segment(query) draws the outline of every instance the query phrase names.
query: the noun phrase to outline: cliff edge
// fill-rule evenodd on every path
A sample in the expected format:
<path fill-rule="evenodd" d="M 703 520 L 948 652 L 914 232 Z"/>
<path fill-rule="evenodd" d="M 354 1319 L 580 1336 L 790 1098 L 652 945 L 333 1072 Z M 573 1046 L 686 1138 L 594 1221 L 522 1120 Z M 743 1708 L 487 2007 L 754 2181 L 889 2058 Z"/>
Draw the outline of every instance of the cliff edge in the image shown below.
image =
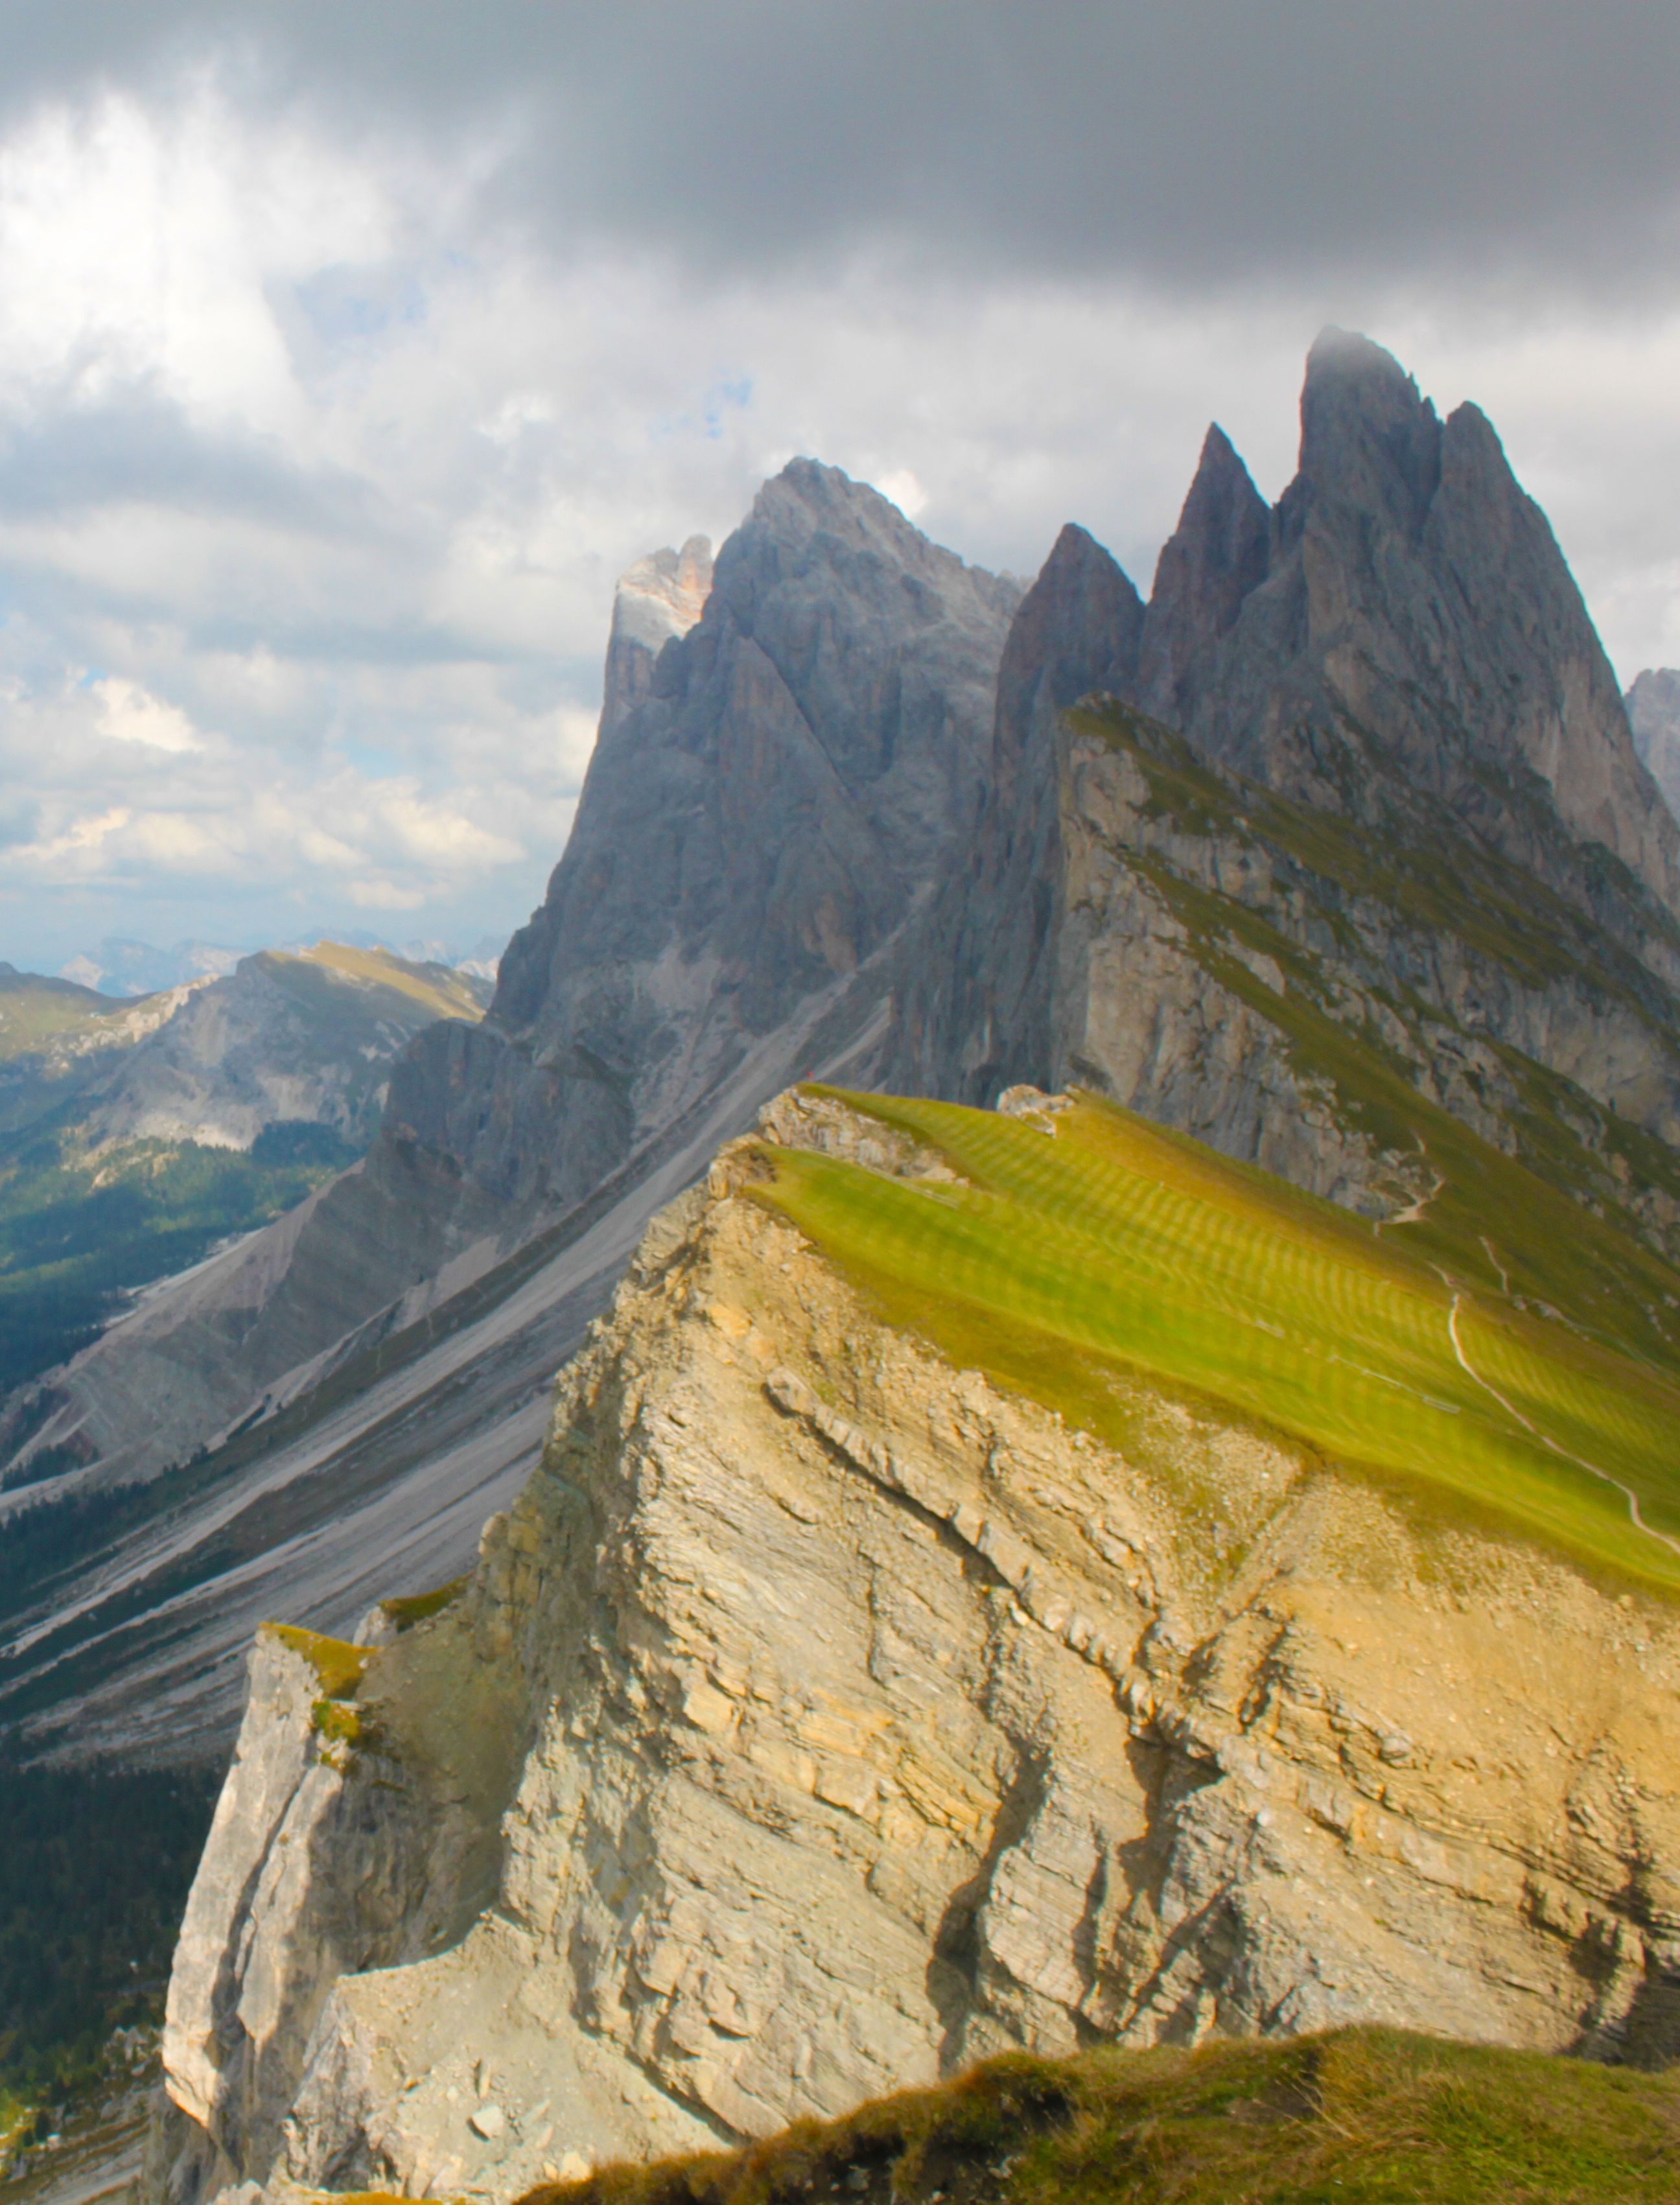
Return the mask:
<path fill-rule="evenodd" d="M 1673 1391 L 1579 1340 L 1403 1253 L 1374 1227 L 1099 1104 L 1016 1094 L 1001 1115 L 804 1091 L 784 1097 L 650 1227 L 611 1308 L 561 1380 L 543 1464 L 461 1588 L 376 1614 L 361 1647 L 270 1632 L 171 1982 L 152 2195 L 177 2203 L 242 2182 L 511 2198 L 548 2173 L 769 2132 L 949 2071 L 992 2051 L 1297 2033 L 1361 2021 L 1650 2062 L 1680 2053 L 1680 1764 L 1665 1713 L 1680 1683 L 1680 1503 L 1661 1465 Z M 1190 1311 L 1219 1305 L 1249 1393 L 1193 1384 Z M 1106 1309 L 1136 1285 L 1129 1354 L 1084 1313 L 1087 1284 Z M 1600 1379 L 1650 1423 L 1648 1458 L 1589 1395 Z M 891 1301 L 905 1231 L 942 1284 Z M 1290 1424 L 1303 1368 L 1347 1423 Z M 1000 1266 L 985 1233 L 1012 1202 L 1030 1216 Z M 1601 1444 L 1641 1486 L 1633 1508 L 1582 1451 Z M 1158 1337 L 1147 1328 L 1176 1266 L 1190 1281 Z M 1546 1450 L 1566 1393 L 1575 1466 Z"/>

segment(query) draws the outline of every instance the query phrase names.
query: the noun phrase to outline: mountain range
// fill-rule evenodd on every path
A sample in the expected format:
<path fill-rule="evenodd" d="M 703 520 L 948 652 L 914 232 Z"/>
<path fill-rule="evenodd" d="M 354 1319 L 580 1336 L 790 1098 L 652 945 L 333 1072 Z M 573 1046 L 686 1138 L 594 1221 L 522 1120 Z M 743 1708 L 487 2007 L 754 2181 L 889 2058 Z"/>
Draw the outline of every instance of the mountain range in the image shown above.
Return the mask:
<path fill-rule="evenodd" d="M 231 1732 L 258 1626 L 243 1730 L 175 1961 L 153 2191 L 181 2200 L 245 2180 L 513 2193 L 565 2157 L 712 2145 L 951 2070 L 981 2053 L 1389 2021 L 1617 2056 L 1672 2058 L 1680 1935 L 1672 1753 L 1641 1704 L 1680 1676 L 1671 1601 L 1680 1494 L 1668 1462 L 1680 1382 L 1680 830 L 1662 794 L 1672 676 L 1644 675 L 1626 706 L 1556 542 L 1473 405 L 1441 419 L 1386 353 L 1333 330 L 1308 359 L 1297 474 L 1270 508 L 1214 427 L 1146 602 L 1103 547 L 1070 524 L 1030 586 L 964 565 L 869 488 L 809 459 L 783 469 L 727 542 L 652 554 L 620 587 L 597 751 L 546 901 L 508 946 L 485 1015 L 428 1021 L 397 1054 L 371 1145 L 300 1207 L 169 1286 L 9 1405 L 5 1470 L 65 1536 L 10 1602 L 0 1710 L 27 1750 L 187 1759 Z"/>
<path fill-rule="evenodd" d="M 76 984 L 0 968 L 0 1307 L 5 1311 L 0 1397 L 108 1325 L 124 1298 L 199 1259 L 216 1245 L 284 1213 L 365 1150 L 378 1123 L 390 1061 L 422 1025 L 441 1016 L 476 1017 L 489 989 L 452 971 L 324 942 L 300 954 L 264 953 L 240 960 L 234 970 L 137 998 L 104 997 Z"/>

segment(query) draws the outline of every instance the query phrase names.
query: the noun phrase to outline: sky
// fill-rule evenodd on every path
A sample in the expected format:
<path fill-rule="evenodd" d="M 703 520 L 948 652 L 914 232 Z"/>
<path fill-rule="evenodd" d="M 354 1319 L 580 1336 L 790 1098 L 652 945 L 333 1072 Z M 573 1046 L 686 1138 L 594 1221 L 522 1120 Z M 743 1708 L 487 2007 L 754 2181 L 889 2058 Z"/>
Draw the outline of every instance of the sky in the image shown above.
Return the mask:
<path fill-rule="evenodd" d="M 1090 0 L 9 0 L 0 106 L 0 960 L 53 972 L 109 936 L 256 946 L 346 932 L 471 954 L 524 921 L 563 847 L 591 746 L 614 576 L 644 551 L 735 526 L 765 475 L 805 452 L 874 482 L 965 559 L 1030 576 L 1070 518 L 1105 541 L 1144 591 L 1214 418 L 1273 498 L 1292 471 L 1302 360 L 1324 323 L 1362 329 L 1396 352 L 1442 409 L 1475 398 L 1551 519 L 1623 681 L 1680 655 L 1680 10 L 1641 1 Z"/>

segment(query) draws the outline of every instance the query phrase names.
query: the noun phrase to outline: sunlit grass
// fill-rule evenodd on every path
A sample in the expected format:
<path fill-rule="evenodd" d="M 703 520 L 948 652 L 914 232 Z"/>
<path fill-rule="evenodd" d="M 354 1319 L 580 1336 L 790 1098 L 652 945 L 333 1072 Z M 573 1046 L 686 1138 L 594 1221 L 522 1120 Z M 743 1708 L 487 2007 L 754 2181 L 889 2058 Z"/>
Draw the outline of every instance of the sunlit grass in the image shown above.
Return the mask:
<path fill-rule="evenodd" d="M 1674 2197 L 1680 2114 L 1675 2074 L 1637 2074 L 1582 2061 L 1368 2028 L 1302 2039 L 1088 2053 L 1066 2062 L 1017 2054 L 988 2063 L 937 2088 L 872 2101 L 837 2122 L 804 2121 L 741 2152 L 607 2167 L 582 2183 L 539 2184 L 522 2205 L 769 2205 L 775 2201 L 853 2201 L 853 2205 L 936 2205 L 939 2200 L 1012 2205 L 1654 2205 Z"/>
<path fill-rule="evenodd" d="M 941 1150 L 965 1183 L 893 1180 L 821 1155 L 764 1144 L 769 1175 L 759 1193 L 946 1352 L 1020 1384 L 1076 1418 L 1100 1417 L 1101 1370 L 1143 1372 L 1293 1435 L 1327 1456 L 1429 1483 L 1593 1559 L 1680 1592 L 1680 1389 L 1659 1372 L 1467 1283 L 1365 1221 L 1091 1097 L 1056 1116 L 1054 1137 L 1021 1120 L 945 1103 L 851 1096 L 846 1101 Z M 1610 1480 L 1636 1494 L 1648 1530 L 1633 1522 L 1626 1498 Z"/>

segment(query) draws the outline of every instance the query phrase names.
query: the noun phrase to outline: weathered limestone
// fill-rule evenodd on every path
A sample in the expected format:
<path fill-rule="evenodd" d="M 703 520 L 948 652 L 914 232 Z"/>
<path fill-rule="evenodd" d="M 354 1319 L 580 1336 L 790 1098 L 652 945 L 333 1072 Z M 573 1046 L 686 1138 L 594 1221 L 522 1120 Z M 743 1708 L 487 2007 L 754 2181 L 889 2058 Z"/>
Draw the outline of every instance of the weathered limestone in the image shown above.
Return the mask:
<path fill-rule="evenodd" d="M 514 1509 L 487 1527 L 480 1565 L 458 1602 L 371 1655 L 357 1700 L 358 1741 L 308 1743 L 307 1683 L 270 1645 L 259 1652 L 242 1752 L 194 1898 L 172 1993 L 166 2061 L 177 2119 L 175 2196 L 239 2179 L 507 2198 L 548 2167 L 767 2131 L 1019 2042 L 1046 2048 L 1311 2028 L 1359 2016 L 1522 2044 L 1670 2056 L 1680 1958 L 1680 1620 L 1664 1605 L 1615 1598 L 1544 1552 L 1443 1520 L 1281 1441 L 1139 1385 L 1122 1399 L 1131 1435 L 1118 1453 L 887 1328 L 797 1233 L 753 1201 L 754 1148 L 739 1143 L 655 1223 L 591 1346 L 563 1376 L 544 1465 Z M 500 1853 L 483 1907 L 458 1873 L 430 1902 L 442 1950 L 369 1924 L 369 1862 L 416 1877 L 442 1802 Z M 880 1170 L 924 1174 L 934 1160 L 836 1105 L 787 1097 L 766 1114 L 766 1138 L 822 1146 Z M 487 1730 L 504 1742 L 469 1801 L 442 1759 Z M 1009 1106 L 1051 1126 L 1054 1098 L 1021 1095 Z M 308 1874 L 269 1865 L 294 1847 L 306 1834 Z"/>

